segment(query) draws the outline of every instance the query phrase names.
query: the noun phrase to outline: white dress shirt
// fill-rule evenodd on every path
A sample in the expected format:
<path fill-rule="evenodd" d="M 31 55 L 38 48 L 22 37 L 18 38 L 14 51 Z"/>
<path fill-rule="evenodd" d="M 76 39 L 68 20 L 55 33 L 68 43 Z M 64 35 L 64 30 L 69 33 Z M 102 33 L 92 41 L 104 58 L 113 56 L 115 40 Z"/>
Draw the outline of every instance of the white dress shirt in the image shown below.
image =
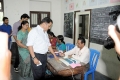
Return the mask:
<path fill-rule="evenodd" d="M 27 42 L 27 46 L 33 46 L 33 48 L 34 52 L 42 54 L 46 54 L 46 53 L 48 50 L 49 46 L 51 46 L 51 44 L 50 44 L 47 32 L 44 32 L 43 28 L 38 25 L 38 26 L 34 28 L 29 32 Z"/>
<path fill-rule="evenodd" d="M 79 49 L 76 45 L 72 50 L 65 52 L 65 58 L 68 58 L 68 55 L 72 55 L 72 59 L 73 58 L 79 61 L 80 62 L 85 63 L 85 64 L 89 63 L 90 57 L 90 53 L 89 48 L 85 46 L 80 50 L 80 47 Z"/>

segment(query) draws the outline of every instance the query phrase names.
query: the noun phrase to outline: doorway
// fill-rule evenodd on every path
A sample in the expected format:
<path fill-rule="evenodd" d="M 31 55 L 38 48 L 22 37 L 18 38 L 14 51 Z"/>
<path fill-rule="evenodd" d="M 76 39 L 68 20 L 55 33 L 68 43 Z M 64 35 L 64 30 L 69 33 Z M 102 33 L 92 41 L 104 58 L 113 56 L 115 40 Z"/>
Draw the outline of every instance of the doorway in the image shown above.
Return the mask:
<path fill-rule="evenodd" d="M 85 38 L 86 42 L 86 46 L 88 46 L 89 48 L 90 43 L 89 38 L 90 24 L 90 11 L 87 11 L 83 12 L 77 12 L 76 15 L 76 19 L 75 22 L 76 26 L 75 30 L 76 28 L 75 33 L 75 43 L 77 43 L 78 37 L 83 36 Z"/>

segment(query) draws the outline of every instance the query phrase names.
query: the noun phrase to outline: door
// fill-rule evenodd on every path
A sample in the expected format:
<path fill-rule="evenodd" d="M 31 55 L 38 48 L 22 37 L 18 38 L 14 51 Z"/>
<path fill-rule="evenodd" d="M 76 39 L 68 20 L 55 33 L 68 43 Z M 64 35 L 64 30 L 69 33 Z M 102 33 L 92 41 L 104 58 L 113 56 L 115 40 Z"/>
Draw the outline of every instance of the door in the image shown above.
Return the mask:
<path fill-rule="evenodd" d="M 75 32 L 76 30 L 75 35 L 75 42 L 76 44 L 79 36 L 83 36 L 85 38 L 86 42 L 86 46 L 90 47 L 89 46 L 90 42 L 89 44 L 89 38 L 90 24 L 90 11 L 86 11 L 84 12 L 77 12 L 76 15 L 76 22 L 75 20 L 76 25 L 76 29 Z"/>

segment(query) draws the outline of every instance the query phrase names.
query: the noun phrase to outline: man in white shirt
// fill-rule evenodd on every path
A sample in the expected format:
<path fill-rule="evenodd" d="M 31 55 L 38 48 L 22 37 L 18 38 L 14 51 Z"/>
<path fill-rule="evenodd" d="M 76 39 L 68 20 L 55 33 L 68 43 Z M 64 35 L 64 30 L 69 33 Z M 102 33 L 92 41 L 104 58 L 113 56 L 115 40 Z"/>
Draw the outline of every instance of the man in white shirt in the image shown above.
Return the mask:
<path fill-rule="evenodd" d="M 54 52 L 49 41 L 49 40 L 48 36 L 47 31 L 51 26 L 53 22 L 49 17 L 45 17 L 41 22 L 41 24 L 31 30 L 28 35 L 27 44 L 29 51 L 31 55 L 31 66 L 33 73 L 34 80 L 44 80 L 45 73 L 46 69 L 47 58 L 47 54 L 46 54 L 48 50 L 54 55 L 55 59 L 58 59 L 54 53 Z"/>
<path fill-rule="evenodd" d="M 64 57 L 69 58 L 73 58 L 80 62 L 80 63 L 84 63 L 85 64 L 89 63 L 90 57 L 90 52 L 88 48 L 88 47 L 85 46 L 85 39 L 83 37 L 79 37 L 77 42 L 77 46 L 76 46 L 71 50 L 64 53 L 60 53 L 61 56 Z"/>

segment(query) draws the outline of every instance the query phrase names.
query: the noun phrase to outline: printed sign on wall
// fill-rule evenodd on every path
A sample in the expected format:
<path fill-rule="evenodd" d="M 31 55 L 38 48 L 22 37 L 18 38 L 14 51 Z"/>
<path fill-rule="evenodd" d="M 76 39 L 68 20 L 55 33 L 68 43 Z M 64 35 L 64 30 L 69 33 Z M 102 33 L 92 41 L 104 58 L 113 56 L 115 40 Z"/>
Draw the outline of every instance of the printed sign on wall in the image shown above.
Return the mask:
<path fill-rule="evenodd" d="M 70 3 L 69 6 L 69 10 L 74 10 L 74 3 Z"/>
<path fill-rule="evenodd" d="M 97 0 L 89 0 L 89 4 L 90 6 L 94 6 L 97 5 Z"/>

